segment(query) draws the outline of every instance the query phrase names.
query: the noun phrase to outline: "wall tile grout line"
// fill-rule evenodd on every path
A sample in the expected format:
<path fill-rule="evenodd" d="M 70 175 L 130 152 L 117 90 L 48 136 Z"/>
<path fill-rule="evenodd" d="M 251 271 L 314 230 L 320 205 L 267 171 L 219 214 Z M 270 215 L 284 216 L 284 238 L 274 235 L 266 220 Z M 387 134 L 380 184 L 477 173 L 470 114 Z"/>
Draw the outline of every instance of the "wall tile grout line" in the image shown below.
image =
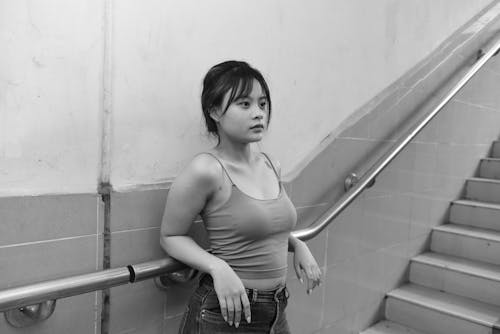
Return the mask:
<path fill-rule="evenodd" d="M 480 109 L 483 109 L 491 111 L 498 112 L 498 110 L 492 107 L 484 105 L 477 104 L 465 101 L 458 98 L 455 98 L 454 100 L 455 102 L 469 106 L 476 107 Z"/>
<path fill-rule="evenodd" d="M 161 228 L 159 227 L 148 227 L 144 228 L 140 228 L 124 230 L 114 231 L 110 233 L 114 235 L 118 234 L 132 232 L 150 231 L 151 230 L 158 230 Z"/>
<path fill-rule="evenodd" d="M 94 234 L 88 234 L 90 235 L 85 235 L 69 237 L 59 238 L 55 239 L 51 239 L 36 241 L 25 242 L 23 243 L 11 244 L 0 246 L 0 249 L 4 249 L 17 247 L 40 244 L 57 242 L 61 241 L 74 240 L 78 239 L 92 237 L 96 235 Z"/>

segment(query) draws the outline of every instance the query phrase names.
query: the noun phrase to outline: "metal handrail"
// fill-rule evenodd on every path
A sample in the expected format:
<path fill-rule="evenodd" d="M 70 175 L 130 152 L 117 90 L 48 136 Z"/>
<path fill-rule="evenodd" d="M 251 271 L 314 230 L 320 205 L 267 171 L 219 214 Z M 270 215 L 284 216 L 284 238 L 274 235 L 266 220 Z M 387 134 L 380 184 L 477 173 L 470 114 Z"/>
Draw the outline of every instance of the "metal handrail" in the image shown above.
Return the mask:
<path fill-rule="evenodd" d="M 348 190 L 334 205 L 323 214 L 310 227 L 291 233 L 296 237 L 303 240 L 308 240 L 316 236 L 356 198 L 371 184 L 375 181 L 375 179 L 420 131 L 427 125 L 458 92 L 482 67 L 490 58 L 497 54 L 500 49 L 500 38 L 497 38 L 493 44 L 486 53 L 482 53 L 480 57 L 471 68 L 454 86 L 450 91 L 432 111 L 420 122 L 415 126 L 403 134 L 390 149 L 377 160 L 356 183 L 353 187 Z"/>
<path fill-rule="evenodd" d="M 43 302 L 47 300 L 63 298 L 143 280 L 162 275 L 186 268 L 184 264 L 172 258 L 166 258 L 124 267 L 105 270 L 93 273 L 74 276 L 4 290 L 0 291 L 0 312 L 4 312 Z M 472 67 L 439 104 L 416 126 L 407 132 L 393 145 L 389 151 L 385 154 L 361 177 L 357 183 L 340 198 L 333 207 L 328 210 L 319 218 L 310 227 L 292 232 L 291 234 L 301 240 L 308 240 L 316 236 L 327 226 L 365 189 L 371 184 L 380 173 L 402 150 L 436 115 L 487 61 L 500 50 L 500 37 L 493 45 Z"/>

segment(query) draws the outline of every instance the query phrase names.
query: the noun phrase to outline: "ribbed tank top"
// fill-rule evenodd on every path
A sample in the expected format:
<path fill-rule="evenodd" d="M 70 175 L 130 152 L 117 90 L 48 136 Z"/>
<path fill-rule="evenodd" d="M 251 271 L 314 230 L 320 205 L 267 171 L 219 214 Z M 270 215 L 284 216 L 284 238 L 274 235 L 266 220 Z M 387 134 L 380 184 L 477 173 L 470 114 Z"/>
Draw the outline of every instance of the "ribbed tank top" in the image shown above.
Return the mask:
<path fill-rule="evenodd" d="M 262 153 L 270 163 L 279 182 L 279 195 L 273 199 L 256 199 L 242 192 L 232 180 L 222 161 L 216 155 L 206 152 L 217 160 L 232 184 L 230 197 L 225 203 L 211 211 L 200 213 L 206 228 L 210 245 L 210 253 L 226 261 L 239 277 L 245 279 L 262 279 L 286 276 L 287 270 L 288 236 L 296 224 L 297 217 L 295 208 L 287 195 L 274 166 L 266 154 Z"/>

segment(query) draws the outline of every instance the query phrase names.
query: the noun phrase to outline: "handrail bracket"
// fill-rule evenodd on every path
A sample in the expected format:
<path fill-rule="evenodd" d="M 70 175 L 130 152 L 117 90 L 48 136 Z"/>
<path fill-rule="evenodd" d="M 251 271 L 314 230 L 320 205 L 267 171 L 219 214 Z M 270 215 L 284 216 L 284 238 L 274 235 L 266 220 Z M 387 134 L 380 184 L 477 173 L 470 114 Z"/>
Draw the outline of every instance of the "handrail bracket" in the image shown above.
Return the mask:
<path fill-rule="evenodd" d="M 12 326 L 16 328 L 22 328 L 34 325 L 49 318 L 53 313 L 55 309 L 56 304 L 56 300 L 48 300 L 37 304 L 25 306 L 20 308 L 10 310 L 5 312 L 4 316 L 7 322 Z"/>

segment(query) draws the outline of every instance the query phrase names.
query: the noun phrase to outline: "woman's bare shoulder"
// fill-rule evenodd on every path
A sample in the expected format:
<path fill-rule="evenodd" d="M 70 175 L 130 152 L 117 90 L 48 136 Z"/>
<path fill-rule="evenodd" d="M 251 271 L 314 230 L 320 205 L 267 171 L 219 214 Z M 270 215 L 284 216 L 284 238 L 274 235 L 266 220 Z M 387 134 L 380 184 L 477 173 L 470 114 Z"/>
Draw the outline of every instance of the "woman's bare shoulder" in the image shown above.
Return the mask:
<path fill-rule="evenodd" d="M 175 180 L 178 181 L 187 181 L 206 186 L 215 184 L 219 181 L 222 170 L 222 168 L 220 164 L 212 154 L 203 152 L 195 155 L 189 163 L 185 167 Z"/>

